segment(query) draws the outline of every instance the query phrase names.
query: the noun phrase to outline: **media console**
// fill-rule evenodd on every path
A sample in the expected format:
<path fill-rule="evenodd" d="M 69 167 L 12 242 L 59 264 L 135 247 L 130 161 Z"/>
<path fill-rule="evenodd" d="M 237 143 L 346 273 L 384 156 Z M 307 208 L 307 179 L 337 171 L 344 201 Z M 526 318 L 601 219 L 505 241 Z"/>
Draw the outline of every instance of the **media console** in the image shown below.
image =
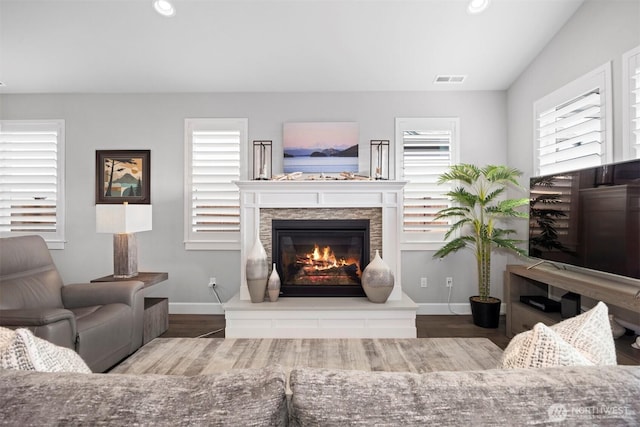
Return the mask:
<path fill-rule="evenodd" d="M 536 323 L 541 322 L 547 325 L 551 325 L 563 320 L 560 312 L 545 312 L 520 302 L 520 296 L 547 296 L 555 289 L 572 292 L 597 301 L 603 301 L 611 308 L 615 307 L 625 310 L 632 316 L 637 316 L 635 320 L 640 320 L 640 287 L 620 281 L 564 270 L 559 270 L 552 266 L 540 265 L 530 269 L 523 265 L 508 265 L 505 274 L 504 288 L 506 307 L 506 334 L 510 338 L 519 333 L 532 329 Z M 633 349 L 630 345 L 633 341 L 633 336 L 624 336 L 616 340 L 616 345 L 619 364 L 640 364 L 640 350 Z"/>

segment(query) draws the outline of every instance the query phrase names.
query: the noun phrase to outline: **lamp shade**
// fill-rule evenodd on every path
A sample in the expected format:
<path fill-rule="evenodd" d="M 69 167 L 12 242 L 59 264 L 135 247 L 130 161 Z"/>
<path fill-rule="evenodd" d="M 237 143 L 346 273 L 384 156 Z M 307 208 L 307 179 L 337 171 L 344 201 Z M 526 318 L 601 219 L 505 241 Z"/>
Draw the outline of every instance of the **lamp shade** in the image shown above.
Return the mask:
<path fill-rule="evenodd" d="M 152 230 L 152 205 L 142 204 L 131 204 L 126 203 L 122 204 L 100 204 L 96 205 L 96 232 L 101 233 L 131 233 Z"/>

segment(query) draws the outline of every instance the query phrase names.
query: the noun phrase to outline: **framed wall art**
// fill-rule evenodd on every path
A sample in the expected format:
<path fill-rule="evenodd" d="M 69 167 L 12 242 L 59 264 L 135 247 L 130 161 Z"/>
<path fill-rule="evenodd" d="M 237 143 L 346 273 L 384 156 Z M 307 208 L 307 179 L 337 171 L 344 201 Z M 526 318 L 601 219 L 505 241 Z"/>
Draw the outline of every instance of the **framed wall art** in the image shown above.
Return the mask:
<path fill-rule="evenodd" d="M 96 150 L 96 204 L 113 204 L 127 202 L 133 204 L 150 204 L 150 150 Z"/>
<path fill-rule="evenodd" d="M 305 173 L 329 173 L 352 172 L 357 173 L 359 168 L 358 157 L 359 128 L 356 122 L 318 122 L 304 123 L 293 122 L 283 124 L 283 149 L 284 153 L 283 166 L 284 173 L 300 172 Z"/>

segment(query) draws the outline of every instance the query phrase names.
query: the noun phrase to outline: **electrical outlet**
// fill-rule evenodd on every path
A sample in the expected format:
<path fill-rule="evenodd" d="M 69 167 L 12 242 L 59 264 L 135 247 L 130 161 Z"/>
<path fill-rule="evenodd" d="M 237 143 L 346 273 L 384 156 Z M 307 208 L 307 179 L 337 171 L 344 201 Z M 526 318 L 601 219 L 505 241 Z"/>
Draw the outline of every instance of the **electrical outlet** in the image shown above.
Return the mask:
<path fill-rule="evenodd" d="M 214 277 L 210 277 L 208 285 L 209 288 L 214 288 L 216 285 L 216 278 Z"/>
<path fill-rule="evenodd" d="M 453 285 L 453 278 L 451 277 L 447 277 L 446 280 L 446 286 L 447 288 L 451 288 Z"/>
<path fill-rule="evenodd" d="M 425 277 L 421 277 L 420 282 L 420 287 L 423 288 L 427 288 L 427 278 Z"/>

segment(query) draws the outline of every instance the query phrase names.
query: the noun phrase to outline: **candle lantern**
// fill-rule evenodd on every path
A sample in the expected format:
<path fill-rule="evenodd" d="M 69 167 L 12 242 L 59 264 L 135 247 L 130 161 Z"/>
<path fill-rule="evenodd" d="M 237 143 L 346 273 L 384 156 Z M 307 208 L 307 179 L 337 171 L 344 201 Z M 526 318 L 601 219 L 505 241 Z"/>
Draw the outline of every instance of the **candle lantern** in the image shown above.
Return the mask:
<path fill-rule="evenodd" d="M 370 140 L 370 171 L 371 177 L 377 180 L 388 180 L 390 171 L 390 161 L 389 152 L 390 144 L 389 140 Z"/>
<path fill-rule="evenodd" d="M 253 140 L 253 180 L 269 180 L 272 176 L 272 140 Z"/>

